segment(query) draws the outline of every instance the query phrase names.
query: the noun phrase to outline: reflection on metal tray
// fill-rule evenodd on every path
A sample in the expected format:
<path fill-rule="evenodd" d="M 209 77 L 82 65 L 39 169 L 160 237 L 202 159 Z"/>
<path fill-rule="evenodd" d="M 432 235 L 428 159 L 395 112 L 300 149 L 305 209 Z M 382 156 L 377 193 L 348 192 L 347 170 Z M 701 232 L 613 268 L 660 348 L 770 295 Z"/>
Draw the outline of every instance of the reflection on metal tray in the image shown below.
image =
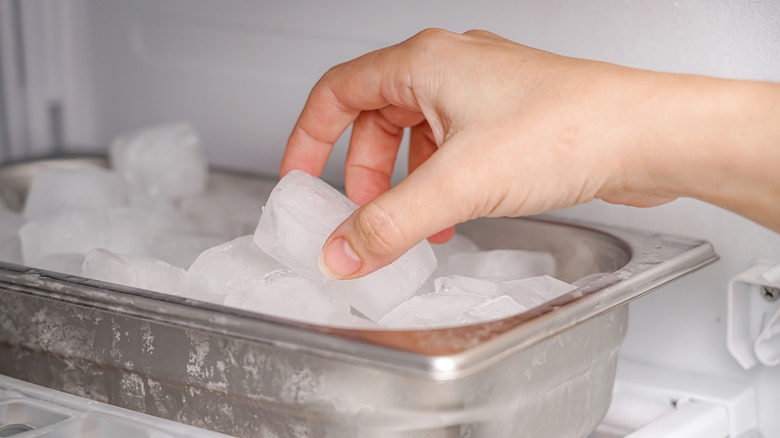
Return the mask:
<path fill-rule="evenodd" d="M 717 259 L 708 242 L 639 231 L 539 219 L 479 219 L 458 228 L 484 249 L 507 248 L 549 251 L 557 259 L 559 279 L 571 282 L 579 279 L 584 286 L 537 309 L 499 321 L 461 327 L 427 330 L 366 330 L 316 326 L 137 289 L 6 264 L 0 265 L 0 358 L 0 373 L 142 412 L 239 436 L 386 437 L 505 437 L 528 436 L 583 437 L 601 420 L 609 404 L 618 350 L 626 331 L 627 302 Z M 0 183 L 5 199 L 23 199 L 25 185 L 20 174 L 32 175 L 41 162 L 31 162 L 0 170 Z"/>

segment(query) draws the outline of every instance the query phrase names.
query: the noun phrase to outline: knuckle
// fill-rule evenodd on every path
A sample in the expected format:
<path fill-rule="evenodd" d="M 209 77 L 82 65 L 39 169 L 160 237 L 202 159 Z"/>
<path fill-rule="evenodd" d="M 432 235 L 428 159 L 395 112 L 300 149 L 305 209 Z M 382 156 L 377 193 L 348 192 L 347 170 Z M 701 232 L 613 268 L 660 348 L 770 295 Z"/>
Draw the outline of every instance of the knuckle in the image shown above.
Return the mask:
<path fill-rule="evenodd" d="M 465 32 L 464 31 L 464 35 L 480 36 L 481 35 L 490 34 L 490 32 L 480 29 L 471 29 Z"/>
<path fill-rule="evenodd" d="M 373 255 L 382 257 L 394 254 L 399 249 L 402 242 L 402 235 L 398 226 L 393 217 L 383 208 L 375 203 L 368 203 L 357 212 L 355 219 L 356 230 L 361 247 L 367 252 Z"/>
<path fill-rule="evenodd" d="M 450 39 L 456 34 L 439 28 L 428 28 L 421 31 L 411 38 L 410 40 L 413 44 L 425 47 L 432 45 L 439 44 Z"/>

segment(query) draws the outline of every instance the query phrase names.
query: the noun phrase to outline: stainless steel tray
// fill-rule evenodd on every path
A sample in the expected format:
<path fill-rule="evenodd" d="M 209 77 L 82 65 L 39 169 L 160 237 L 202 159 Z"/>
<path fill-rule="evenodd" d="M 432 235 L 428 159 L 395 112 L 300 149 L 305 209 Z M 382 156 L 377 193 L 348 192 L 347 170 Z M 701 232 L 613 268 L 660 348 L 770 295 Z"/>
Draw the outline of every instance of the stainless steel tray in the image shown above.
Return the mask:
<path fill-rule="evenodd" d="M 469 326 L 429 330 L 360 330 L 311 325 L 147 291 L 0 263 L 0 373 L 56 389 L 165 418 L 240 436 L 287 437 L 584 437 L 598 424 L 610 402 L 618 349 L 626 332 L 627 302 L 718 259 L 711 245 L 704 241 L 612 227 L 535 218 L 476 220 L 458 228 L 484 248 L 515 248 L 551 251 L 558 263 L 557 277 L 570 282 L 586 277 L 581 288 L 532 311 L 502 320 Z M 23 199 L 25 183 L 42 162 L 36 161 L 0 169 L 0 191 L 5 199 Z M 257 184 L 274 184 L 266 178 Z M 84 164 L 77 159 L 68 165 Z"/>

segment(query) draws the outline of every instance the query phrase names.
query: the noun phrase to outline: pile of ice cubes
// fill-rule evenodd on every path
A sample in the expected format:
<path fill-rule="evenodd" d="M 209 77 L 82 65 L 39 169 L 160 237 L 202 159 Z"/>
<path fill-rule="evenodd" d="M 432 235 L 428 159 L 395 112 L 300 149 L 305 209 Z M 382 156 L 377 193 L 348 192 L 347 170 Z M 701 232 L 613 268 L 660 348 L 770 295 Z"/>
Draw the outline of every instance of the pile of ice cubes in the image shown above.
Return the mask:
<path fill-rule="evenodd" d="M 215 303 L 246 310 L 319 324 L 372 328 L 428 328 L 469 324 L 503 318 L 526 311 L 576 288 L 553 277 L 556 262 L 549 253 L 505 249 L 485 251 L 459 233 L 448 244 L 432 246 L 423 241 L 392 264 L 361 279 L 336 281 L 324 277 L 318 266 L 319 252 L 330 233 L 357 208 L 354 203 L 322 180 L 297 170 L 288 174 L 271 190 L 256 178 L 233 178 L 221 173 L 209 173 L 202 143 L 192 126 L 182 123 L 149 128 L 117 137 L 110 149 L 111 169 L 42 167 L 35 177 L 21 215 L 0 205 L 0 260 Z"/>

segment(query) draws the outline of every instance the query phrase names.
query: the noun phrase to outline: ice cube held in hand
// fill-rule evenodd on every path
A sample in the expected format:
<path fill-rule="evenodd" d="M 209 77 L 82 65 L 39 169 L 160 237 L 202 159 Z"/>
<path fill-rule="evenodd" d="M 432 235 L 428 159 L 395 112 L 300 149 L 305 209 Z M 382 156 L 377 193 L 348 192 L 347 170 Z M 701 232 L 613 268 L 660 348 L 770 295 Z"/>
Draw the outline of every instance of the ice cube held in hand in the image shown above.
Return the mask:
<path fill-rule="evenodd" d="M 72 253 L 85 254 L 93 249 L 106 246 L 108 223 L 104 212 L 87 208 L 72 208 L 68 207 L 61 210 L 56 214 L 29 221 L 19 231 L 25 264 L 33 265 L 39 260 L 47 255 L 61 253 Z"/>
<path fill-rule="evenodd" d="M 542 275 L 553 275 L 555 270 L 555 261 L 551 254 L 544 252 L 517 250 L 501 249 L 497 250 L 470 252 L 454 254 L 448 258 L 448 269 L 453 273 L 464 276 L 497 281 L 504 281 L 515 280 Z"/>
<path fill-rule="evenodd" d="M 529 309 L 554 299 L 577 288 L 577 286 L 572 285 L 549 276 L 543 275 L 520 280 L 508 281 L 501 284 L 499 288 L 500 292 L 513 298 L 519 304 Z"/>
<path fill-rule="evenodd" d="M 261 281 L 242 284 L 225 298 L 225 305 L 251 311 L 313 323 L 330 324 L 339 318 L 349 315 L 349 304 L 324 294 L 306 279 L 287 269 L 280 269 L 270 273 Z"/>
<path fill-rule="evenodd" d="M 389 266 L 359 279 L 335 281 L 326 279 L 319 270 L 318 258 L 326 239 L 340 223 L 344 221 L 356 208 L 355 204 L 329 185 L 317 178 L 300 171 L 292 171 L 283 178 L 272 192 L 264 209 L 254 236 L 255 241 L 263 250 L 286 266 L 318 285 L 323 285 L 327 292 L 347 302 L 354 308 L 375 322 L 409 297 L 424 283 L 436 266 L 435 256 L 427 242 L 421 242 Z"/>
<path fill-rule="evenodd" d="M 106 209 L 119 207 L 125 204 L 125 189 L 122 180 L 116 173 L 98 168 L 82 168 L 76 169 L 54 168 L 42 168 L 36 175 L 31 186 L 24 208 L 24 216 L 29 219 L 38 219 L 55 213 L 61 209 L 70 207 L 81 208 Z"/>
<path fill-rule="evenodd" d="M 209 249 L 200 254 L 188 270 L 188 294 L 194 298 L 219 303 L 234 292 L 251 289 L 252 285 L 261 283 L 269 272 L 284 268 L 277 261 L 262 251 L 253 240 L 253 236 L 247 235 Z"/>
<path fill-rule="evenodd" d="M 177 200 L 185 196 L 204 192 L 208 176 L 208 168 L 203 147 L 199 137 L 194 128 L 186 123 L 177 123 L 149 128 L 121 135 L 113 141 L 110 151 L 111 164 L 117 170 L 128 185 L 129 194 L 132 198 L 143 197 L 161 197 L 173 200 Z"/>
<path fill-rule="evenodd" d="M 187 283 L 186 274 L 183 269 L 154 258 L 139 256 L 118 255 L 104 249 L 97 249 L 87 254 L 82 267 L 82 276 L 108 282 L 144 289 L 176 295 L 182 295 L 186 292 Z"/>

